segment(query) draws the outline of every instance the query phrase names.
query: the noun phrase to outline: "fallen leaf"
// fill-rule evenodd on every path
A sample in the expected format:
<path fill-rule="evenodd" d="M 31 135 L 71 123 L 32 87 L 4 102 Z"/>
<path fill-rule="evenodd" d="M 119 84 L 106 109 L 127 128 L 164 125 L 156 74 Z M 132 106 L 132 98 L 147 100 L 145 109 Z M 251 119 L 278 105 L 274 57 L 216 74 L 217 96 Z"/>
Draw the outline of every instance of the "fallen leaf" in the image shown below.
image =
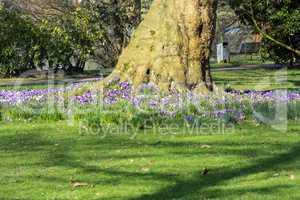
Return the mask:
<path fill-rule="evenodd" d="M 72 187 L 76 188 L 77 187 L 85 187 L 89 185 L 88 183 L 82 182 L 74 182 L 73 184 L 72 182 Z"/>
<path fill-rule="evenodd" d="M 141 169 L 143 170 L 141 171 L 145 172 L 149 172 L 150 170 L 150 169 L 145 167 Z"/>
<path fill-rule="evenodd" d="M 209 145 L 201 145 L 201 148 L 211 148 L 211 146 Z"/>
<path fill-rule="evenodd" d="M 289 175 L 289 179 L 292 180 L 294 180 L 295 179 L 295 175 Z"/>

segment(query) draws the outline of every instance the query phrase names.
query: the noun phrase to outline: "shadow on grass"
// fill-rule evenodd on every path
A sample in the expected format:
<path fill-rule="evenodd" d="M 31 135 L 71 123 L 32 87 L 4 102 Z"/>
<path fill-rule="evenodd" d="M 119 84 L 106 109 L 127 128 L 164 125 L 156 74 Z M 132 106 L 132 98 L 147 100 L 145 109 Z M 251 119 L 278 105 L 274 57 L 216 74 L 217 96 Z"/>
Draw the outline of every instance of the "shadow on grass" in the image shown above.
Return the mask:
<path fill-rule="evenodd" d="M 287 164 L 292 162 L 299 158 L 300 146 L 300 142 L 293 147 L 291 149 L 289 152 L 280 154 L 273 157 L 261 160 L 249 166 L 241 168 L 235 169 L 219 169 L 206 176 L 203 176 L 199 173 L 194 176 L 195 178 L 188 180 L 179 181 L 174 185 L 170 187 L 167 187 L 161 190 L 149 195 L 143 195 L 137 198 L 132 198 L 132 200 L 142 200 L 167 199 L 173 199 L 182 198 L 188 195 L 190 195 L 196 192 L 200 192 L 206 188 L 212 186 L 228 181 L 234 178 L 251 175 L 252 174 L 262 172 L 271 169 L 275 166 Z"/>
<path fill-rule="evenodd" d="M 241 197 L 247 193 L 253 193 L 262 195 L 268 195 L 273 193 L 278 190 L 287 189 L 291 188 L 290 187 L 290 186 L 282 184 L 282 185 L 269 186 L 265 187 L 244 188 L 238 189 L 240 188 L 234 188 L 236 189 L 230 188 L 226 188 L 226 190 L 222 189 L 217 189 L 209 190 L 210 195 L 209 196 L 210 199 L 220 199 L 220 197 L 226 197 L 226 199 L 236 199 L 237 197 Z"/>
<path fill-rule="evenodd" d="M 227 181 L 272 169 L 292 162 L 299 158 L 300 146 L 300 142 L 291 147 L 287 147 L 291 150 L 287 152 L 275 155 L 271 157 L 263 159 L 259 159 L 245 167 L 227 168 L 215 168 L 206 176 L 202 176 L 200 171 L 196 172 L 191 180 L 179 176 L 171 172 L 148 172 L 144 173 L 115 168 L 101 168 L 97 166 L 87 164 L 89 160 L 105 160 L 111 158 L 119 160 L 133 158 L 147 157 L 159 158 L 160 155 L 153 153 L 144 153 L 138 154 L 139 149 L 144 147 L 151 148 L 166 148 L 169 150 L 162 156 L 171 157 L 175 154 L 183 156 L 194 155 L 199 154 L 200 142 L 162 141 L 158 146 L 146 140 L 141 142 L 127 141 L 120 139 L 109 139 L 105 140 L 99 139 L 89 139 L 75 140 L 70 138 L 53 139 L 42 136 L 37 133 L 23 134 L 5 135 L 0 137 L 0 151 L 5 151 L 18 154 L 20 152 L 28 154 L 32 152 L 39 152 L 44 155 L 42 161 L 34 164 L 40 167 L 61 167 L 69 169 L 75 169 L 80 173 L 90 177 L 93 174 L 103 174 L 111 176 L 111 179 L 97 180 L 93 180 L 92 184 L 111 185 L 118 183 L 121 180 L 131 179 L 142 180 L 157 180 L 175 183 L 153 193 L 139 196 L 130 200 L 144 200 L 190 198 L 199 199 L 198 195 L 209 187 L 216 186 Z M 244 156 L 271 155 L 259 150 L 265 144 L 251 141 L 245 143 L 218 141 L 205 144 L 218 146 L 222 146 L 223 149 L 214 150 L 206 153 L 213 156 L 232 155 Z M 115 150 L 115 148 L 122 149 L 133 149 L 138 153 L 124 154 L 117 154 L 83 157 L 88 155 L 90 151 L 99 152 Z M 270 193 L 279 188 L 289 187 L 284 185 L 274 187 L 250 189 L 246 191 L 243 189 L 232 189 L 232 192 L 242 194 L 245 192 Z M 68 183 L 67 177 L 50 177 L 46 175 L 42 175 L 37 177 L 30 177 L 33 179 L 39 179 L 51 184 L 58 182 L 63 183 Z M 230 195 L 230 191 L 226 191 L 214 189 L 205 191 L 206 196 L 218 198 L 226 194 Z M 187 147 L 194 148 L 196 151 L 187 153 L 179 151 Z M 248 151 L 242 150 L 242 145 L 247 145 Z M 274 144 L 273 145 L 277 148 L 283 148 Z M 6 155 L 0 155 L 1 157 Z"/>
<path fill-rule="evenodd" d="M 300 86 L 300 80 L 289 80 L 288 82 L 292 83 L 294 86 Z"/>

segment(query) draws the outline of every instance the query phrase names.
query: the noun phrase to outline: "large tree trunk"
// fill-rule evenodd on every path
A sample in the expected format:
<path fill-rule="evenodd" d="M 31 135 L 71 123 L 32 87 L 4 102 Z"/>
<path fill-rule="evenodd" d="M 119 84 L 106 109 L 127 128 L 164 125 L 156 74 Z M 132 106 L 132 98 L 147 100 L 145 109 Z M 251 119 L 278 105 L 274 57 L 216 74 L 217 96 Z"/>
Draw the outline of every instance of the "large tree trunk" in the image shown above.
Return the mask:
<path fill-rule="evenodd" d="M 152 7 L 134 34 L 127 48 L 124 49 L 120 57 L 116 68 L 107 79 L 114 79 L 118 78 L 122 81 L 130 81 L 135 86 L 151 82 L 155 84 L 164 91 L 169 91 L 174 87 L 180 89 L 182 88 L 191 90 L 198 89 L 212 90 L 212 82 L 209 69 L 209 63 L 210 49 L 214 35 L 217 0 L 154 0 Z"/>

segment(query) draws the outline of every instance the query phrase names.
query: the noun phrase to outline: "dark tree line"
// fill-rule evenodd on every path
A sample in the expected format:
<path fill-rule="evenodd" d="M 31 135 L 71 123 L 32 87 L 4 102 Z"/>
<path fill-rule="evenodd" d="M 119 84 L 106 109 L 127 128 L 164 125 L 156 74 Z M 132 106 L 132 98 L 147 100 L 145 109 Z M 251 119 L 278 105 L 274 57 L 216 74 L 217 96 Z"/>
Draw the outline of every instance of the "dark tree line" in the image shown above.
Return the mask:
<path fill-rule="evenodd" d="M 124 47 L 126 47 L 133 32 L 141 21 L 142 17 L 151 6 L 153 0 L 109 0 L 105 1 L 79 0 L 0 0 L 0 74 L 8 76 L 17 75 L 28 69 L 42 69 L 63 70 L 69 73 L 83 71 L 87 60 L 93 59 L 104 67 L 112 67 L 116 65 L 118 58 Z M 264 0 L 260 1 L 250 0 L 220 0 L 219 9 L 223 5 L 230 5 L 235 12 L 238 19 L 246 25 L 252 27 L 263 36 L 262 55 L 282 63 L 289 62 L 293 63 L 299 59 L 300 33 L 300 2 L 287 0 Z M 223 10 L 226 16 L 227 7 Z"/>
<path fill-rule="evenodd" d="M 141 0 L 128 0 L 92 1 L 84 0 L 77 4 L 72 1 L 44 0 L 2 0 L 0 12 L 0 72 L 6 76 L 17 75 L 28 69 L 43 69 L 64 70 L 69 73 L 76 72 L 82 72 L 88 59 L 94 58 L 102 67 L 112 67 L 116 62 L 118 56 L 121 52 L 123 47 L 127 45 L 131 34 L 141 19 Z"/>

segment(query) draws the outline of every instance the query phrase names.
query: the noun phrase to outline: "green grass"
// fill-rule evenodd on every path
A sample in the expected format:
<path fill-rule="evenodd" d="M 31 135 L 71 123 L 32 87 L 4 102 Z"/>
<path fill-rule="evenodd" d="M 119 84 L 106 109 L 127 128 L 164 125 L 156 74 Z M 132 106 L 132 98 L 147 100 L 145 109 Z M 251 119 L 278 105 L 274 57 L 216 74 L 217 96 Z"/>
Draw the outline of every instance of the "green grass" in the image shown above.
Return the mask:
<path fill-rule="evenodd" d="M 68 85 L 64 84 L 48 84 L 50 85 L 46 84 L 35 84 L 33 85 L 28 85 L 12 86 L 0 86 L 0 90 L 23 90 L 36 89 L 40 89 L 57 88 L 65 87 Z"/>
<path fill-rule="evenodd" d="M 218 86 L 224 87 L 229 84 L 231 88 L 236 89 L 244 90 L 249 89 L 262 90 L 285 89 L 295 89 L 300 88 L 300 70 L 274 69 L 249 69 L 247 70 L 223 71 L 218 71 L 212 72 L 213 79 Z"/>
<path fill-rule="evenodd" d="M 30 74 L 27 77 L 25 73 L 23 76 L 17 77 L 9 77 L 11 78 L 0 77 L 0 82 L 7 82 L 11 83 L 16 82 L 29 82 L 33 81 L 50 80 L 48 79 L 60 81 L 61 80 L 73 78 L 73 79 L 86 78 L 92 78 L 96 76 L 97 75 L 98 76 L 102 74 L 106 74 L 110 72 L 111 72 L 111 68 L 100 68 L 102 69 L 94 70 L 87 70 L 81 73 L 69 74 L 65 74 L 60 72 L 52 74 L 46 75 L 45 72 L 37 72 Z"/>
<path fill-rule="evenodd" d="M 185 130 L 178 130 L 177 134 L 137 133 L 134 138 L 132 134 L 110 135 L 104 138 L 99 135 L 80 135 L 78 129 L 74 126 L 68 126 L 66 122 L 50 123 L 45 123 L 32 124 L 24 123 L 14 124 L 0 124 L 0 199 L 6 200 L 19 199 L 27 200 L 54 199 L 132 199 L 147 199 L 151 200 L 160 199 L 231 199 L 258 199 L 269 200 L 299 199 L 300 173 L 300 127 L 299 123 L 289 123 L 288 133 L 282 133 L 265 126 L 258 126 L 250 122 L 229 129 L 223 133 L 208 134 L 207 130 L 193 135 L 185 135 Z M 204 167 L 210 170 L 207 175 L 202 175 Z M 88 184 L 81 187 L 75 187 L 75 183 Z"/>
<path fill-rule="evenodd" d="M 10 86 L 2 85 L 0 85 L 0 90 L 2 89 L 13 90 L 34 89 L 40 89 L 58 87 L 63 87 L 71 83 L 65 83 L 62 81 L 71 80 L 69 79 L 78 80 L 91 78 L 102 77 L 99 75 L 107 75 L 113 70 L 111 69 L 102 69 L 100 70 L 88 70 L 83 73 L 80 74 L 66 75 L 58 73 L 59 74 L 55 74 L 53 78 L 50 78 L 45 75 L 37 74 L 30 77 L 22 77 L 4 78 L 0 78 L 0 83 L 8 83 L 6 84 Z M 44 83 L 39 83 L 41 82 L 46 82 Z M 15 84 L 13 85 L 11 87 L 11 84 Z"/>
<path fill-rule="evenodd" d="M 266 61 L 262 59 L 259 55 L 231 55 L 230 59 L 230 63 L 217 63 L 216 60 L 213 60 L 211 63 L 211 67 L 214 68 L 220 68 L 220 67 L 224 68 L 237 66 L 242 65 L 251 65 L 268 64 L 272 64 L 273 62 L 268 60 Z"/>
<path fill-rule="evenodd" d="M 234 89 L 239 89 L 243 90 L 250 89 L 262 90 L 285 89 L 295 89 L 300 88 L 300 70 L 292 69 L 287 70 L 286 68 L 278 70 L 279 69 L 254 69 L 227 71 L 213 71 L 212 74 L 214 81 L 217 86 L 223 87 L 227 87 L 229 86 Z M 29 89 L 38 89 L 58 87 L 63 87 L 66 85 L 60 84 L 53 85 L 41 84 L 34 84 L 36 85 L 16 86 L 0 86 L 0 90 L 3 89 L 12 89 L 16 90 Z M 112 70 L 110 69 L 105 69 L 102 73 L 106 75 Z"/>
<path fill-rule="evenodd" d="M 191 134 L 184 129 L 169 132 L 163 131 L 161 135 L 156 131 L 140 132 L 142 131 L 102 136 L 104 135 L 83 134 L 78 129 L 78 125 L 69 126 L 67 121 L 55 122 L 40 121 L 33 123 L 18 122 L 10 123 L 0 122 L 0 200 L 38 200 L 43 199 L 56 200 L 93 199 L 162 200 L 168 199 L 195 200 L 207 199 L 280 200 L 300 199 L 300 173 L 300 123 L 290 121 L 286 133 L 279 132 L 267 126 L 247 122 L 227 129 L 220 133 L 218 128 L 214 127 Z M 278 89 L 282 88 L 295 89 L 299 88 L 300 71 L 294 70 L 283 71 L 262 69 L 248 70 L 212 72 L 217 85 L 224 87 L 229 84 L 233 89 Z M 43 86 L 23 86 L 22 89 L 35 88 L 43 88 Z M 207 175 L 202 175 L 204 167 L 210 170 Z M 77 183 L 84 186 L 74 187 Z"/>

